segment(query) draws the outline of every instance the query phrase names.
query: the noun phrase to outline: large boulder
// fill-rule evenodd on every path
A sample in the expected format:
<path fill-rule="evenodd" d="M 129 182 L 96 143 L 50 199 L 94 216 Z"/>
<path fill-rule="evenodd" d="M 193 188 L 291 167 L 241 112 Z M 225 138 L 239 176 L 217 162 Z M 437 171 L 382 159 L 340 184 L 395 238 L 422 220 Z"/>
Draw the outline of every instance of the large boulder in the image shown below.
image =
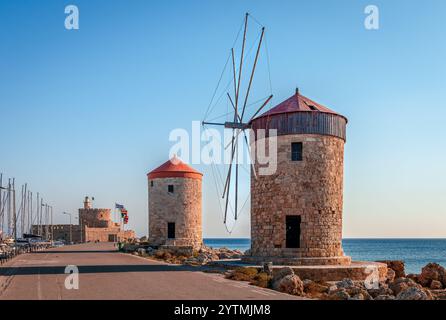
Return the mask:
<path fill-rule="evenodd" d="M 350 297 L 348 300 L 366 300 L 363 294 L 361 293 L 359 293 L 355 295 Z"/>
<path fill-rule="evenodd" d="M 444 289 L 440 290 L 432 290 L 431 293 L 433 296 L 435 300 L 446 300 L 446 290 Z"/>
<path fill-rule="evenodd" d="M 393 292 L 396 296 L 397 295 L 401 292 L 409 288 L 414 287 L 421 289 L 421 286 L 413 281 L 412 279 L 404 278 L 399 278 L 389 285 L 389 287 Z"/>
<path fill-rule="evenodd" d="M 328 285 L 322 283 L 318 283 L 307 279 L 303 281 L 304 289 L 305 294 L 310 297 L 315 298 L 319 298 L 329 292 L 329 288 Z"/>
<path fill-rule="evenodd" d="M 368 293 L 369 292 L 360 286 L 356 286 L 348 289 L 346 289 L 346 291 L 350 296 L 353 300 L 373 300 L 372 296 Z"/>
<path fill-rule="evenodd" d="M 336 286 L 341 289 L 347 289 L 355 287 L 355 284 L 351 279 L 347 278 L 343 279 L 343 280 L 336 283 Z"/>
<path fill-rule="evenodd" d="M 350 295 L 348 293 L 345 289 L 340 289 L 331 293 L 327 296 L 327 300 L 346 300 L 350 299 Z"/>
<path fill-rule="evenodd" d="M 430 289 L 435 290 L 439 290 L 443 288 L 443 286 L 441 282 L 437 280 L 432 280 L 430 285 Z"/>
<path fill-rule="evenodd" d="M 274 286 L 280 280 L 286 276 L 290 275 L 294 275 L 294 272 L 292 268 L 288 267 L 284 267 L 284 268 L 274 270 L 272 279 L 273 285 Z"/>
<path fill-rule="evenodd" d="M 417 287 L 409 287 L 400 292 L 396 297 L 397 300 L 432 300 L 432 297 L 424 290 Z"/>
<path fill-rule="evenodd" d="M 380 295 L 374 298 L 376 299 L 373 300 L 395 300 L 395 296 L 391 295 Z"/>
<path fill-rule="evenodd" d="M 388 284 L 384 283 L 379 283 L 379 288 L 375 289 L 369 289 L 368 292 L 373 298 L 377 298 L 379 296 L 391 296 L 393 295 L 393 291 L 390 289 Z"/>
<path fill-rule="evenodd" d="M 395 271 L 395 277 L 398 278 L 405 277 L 405 268 L 404 261 L 398 260 L 386 260 L 382 261 L 377 261 L 380 262 L 387 264 L 387 267 Z"/>
<path fill-rule="evenodd" d="M 389 268 L 387 269 L 386 282 L 388 283 L 392 283 L 394 280 L 396 276 L 396 272 L 393 269 Z"/>
<path fill-rule="evenodd" d="M 278 285 L 277 287 L 279 291 L 290 294 L 299 296 L 303 294 L 304 290 L 303 282 L 301 280 L 297 275 L 293 274 L 283 277 L 282 279 L 278 281 Z"/>
<path fill-rule="evenodd" d="M 411 279 L 415 282 L 418 283 L 419 283 L 419 279 L 420 275 L 418 274 L 409 274 L 405 277 Z"/>
<path fill-rule="evenodd" d="M 419 283 L 424 287 L 430 287 L 432 281 L 437 281 L 441 282 L 443 286 L 446 286 L 446 272 L 445 268 L 440 265 L 436 263 L 429 263 L 424 268 L 423 266 L 422 271 L 419 277 Z"/>

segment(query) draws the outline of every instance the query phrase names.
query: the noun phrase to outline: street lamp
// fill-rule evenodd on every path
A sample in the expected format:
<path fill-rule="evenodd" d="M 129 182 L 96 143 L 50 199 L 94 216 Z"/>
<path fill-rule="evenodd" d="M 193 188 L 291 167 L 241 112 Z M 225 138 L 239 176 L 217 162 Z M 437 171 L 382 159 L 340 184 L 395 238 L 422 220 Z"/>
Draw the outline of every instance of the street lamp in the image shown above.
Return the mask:
<path fill-rule="evenodd" d="M 72 217 L 71 213 L 63 212 L 64 213 L 62 214 L 69 215 L 70 221 L 70 244 L 72 244 L 72 219 L 71 221 Z"/>

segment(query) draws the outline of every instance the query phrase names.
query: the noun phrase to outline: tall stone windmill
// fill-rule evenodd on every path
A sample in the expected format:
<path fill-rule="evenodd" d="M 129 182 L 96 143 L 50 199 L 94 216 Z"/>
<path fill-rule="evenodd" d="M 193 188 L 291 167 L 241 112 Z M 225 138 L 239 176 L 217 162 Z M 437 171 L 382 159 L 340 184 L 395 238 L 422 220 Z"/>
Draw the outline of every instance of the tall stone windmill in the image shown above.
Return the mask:
<path fill-rule="evenodd" d="M 260 129 L 276 129 L 277 136 L 277 170 L 271 175 L 260 175 L 255 179 L 251 179 L 251 254 L 244 259 L 252 262 L 271 261 L 277 264 L 318 265 L 348 265 L 351 261 L 350 257 L 344 256 L 342 244 L 343 176 L 344 154 L 344 145 L 346 138 L 346 130 L 347 118 L 305 97 L 296 89 L 295 94 L 275 107 L 250 122 L 254 134 Z M 259 165 L 255 163 L 254 170 L 258 169 Z"/>
<path fill-rule="evenodd" d="M 231 51 L 233 70 L 234 98 L 227 92 L 233 111 L 233 120 L 219 123 L 204 120 L 203 124 L 219 125 L 232 130 L 231 153 L 232 157 L 224 184 L 222 197 L 226 200 L 225 212 L 225 224 L 228 211 L 228 196 L 230 191 L 234 189 L 235 207 L 235 220 L 237 216 L 238 180 L 237 164 L 233 164 L 233 158 L 237 159 L 236 147 L 241 139 L 249 145 L 246 133 L 249 129 L 251 145 L 256 150 L 264 146 L 268 154 L 274 151 L 272 142 L 276 142 L 277 150 L 276 157 L 268 158 L 274 162 L 274 171 L 267 170 L 267 174 L 262 173 L 262 164 L 253 158 L 250 171 L 251 211 L 251 250 L 242 257 L 242 261 L 259 264 L 271 261 L 275 265 L 292 265 L 295 273 L 301 278 L 319 281 L 336 281 L 348 278 L 355 280 L 384 280 L 387 272 L 386 264 L 374 262 L 352 262 L 350 257 L 344 255 L 342 243 L 344 148 L 346 133 L 347 118 L 304 96 L 296 89 L 292 96 L 261 115 L 261 110 L 271 101 L 272 95 L 268 96 L 251 116 L 246 118 L 245 106 L 250 90 L 264 31 L 263 26 L 248 85 L 244 103 L 237 102 L 240 95 L 239 86 L 241 81 L 242 57 L 240 63 L 238 81 L 236 77 L 233 49 Z M 246 15 L 244 26 L 243 49 L 245 40 L 248 15 Z"/>

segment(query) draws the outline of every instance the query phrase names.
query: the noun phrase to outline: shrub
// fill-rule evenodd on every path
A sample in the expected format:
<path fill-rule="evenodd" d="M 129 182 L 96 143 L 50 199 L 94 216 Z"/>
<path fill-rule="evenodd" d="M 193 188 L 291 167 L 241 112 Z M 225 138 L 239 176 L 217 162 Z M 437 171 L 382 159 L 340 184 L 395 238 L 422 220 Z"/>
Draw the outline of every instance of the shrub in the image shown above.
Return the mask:
<path fill-rule="evenodd" d="M 259 272 L 261 273 L 256 274 L 251 282 L 251 284 L 255 285 L 260 287 L 267 288 L 271 286 L 271 276 L 264 272 Z"/>
<path fill-rule="evenodd" d="M 229 279 L 241 281 L 252 281 L 254 278 L 258 273 L 257 269 L 252 267 L 244 268 L 245 267 L 240 267 L 235 269 L 226 277 Z"/>

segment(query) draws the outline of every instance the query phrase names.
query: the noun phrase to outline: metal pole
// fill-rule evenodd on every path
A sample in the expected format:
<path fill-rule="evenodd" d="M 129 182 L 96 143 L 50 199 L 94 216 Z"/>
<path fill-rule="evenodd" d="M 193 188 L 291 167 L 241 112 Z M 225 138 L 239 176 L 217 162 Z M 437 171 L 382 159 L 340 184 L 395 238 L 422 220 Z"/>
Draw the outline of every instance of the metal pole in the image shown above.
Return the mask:
<path fill-rule="evenodd" d="M 18 239 L 17 238 L 17 221 L 16 204 L 15 186 L 15 178 L 13 178 L 13 210 L 14 228 L 14 240 Z"/>
<path fill-rule="evenodd" d="M 0 231 L 1 234 L 0 241 L 3 235 L 3 207 L 2 196 L 3 184 L 2 186 L 3 175 L 4 174 L 0 173 L 0 218 L 1 216 L 0 227 L 1 228 Z"/>
<path fill-rule="evenodd" d="M 73 243 L 72 238 L 72 224 L 71 213 L 70 216 L 70 244 L 72 244 Z"/>
<path fill-rule="evenodd" d="M 41 198 L 40 199 L 39 219 L 39 222 L 40 236 L 43 237 L 43 233 L 42 218 L 42 211 L 43 211 L 42 209 L 44 205 L 43 203 L 43 199 Z"/>
<path fill-rule="evenodd" d="M 28 191 L 27 199 L 28 209 L 28 225 L 27 232 L 32 233 L 31 231 L 32 219 L 32 195 L 31 191 Z"/>
<path fill-rule="evenodd" d="M 11 179 L 8 179 L 8 205 L 7 222 L 7 228 L 8 236 L 11 236 L 12 229 L 11 226 L 11 210 L 12 206 L 11 191 Z"/>
<path fill-rule="evenodd" d="M 40 205 L 39 198 L 39 192 L 37 192 L 36 203 L 36 221 L 37 231 L 37 235 L 41 235 L 38 233 L 40 232 L 39 221 L 39 209 Z"/>
<path fill-rule="evenodd" d="M 54 230 L 53 219 L 53 208 L 52 206 L 50 207 L 51 213 L 51 241 L 55 240 L 54 239 L 54 235 L 53 234 Z"/>

